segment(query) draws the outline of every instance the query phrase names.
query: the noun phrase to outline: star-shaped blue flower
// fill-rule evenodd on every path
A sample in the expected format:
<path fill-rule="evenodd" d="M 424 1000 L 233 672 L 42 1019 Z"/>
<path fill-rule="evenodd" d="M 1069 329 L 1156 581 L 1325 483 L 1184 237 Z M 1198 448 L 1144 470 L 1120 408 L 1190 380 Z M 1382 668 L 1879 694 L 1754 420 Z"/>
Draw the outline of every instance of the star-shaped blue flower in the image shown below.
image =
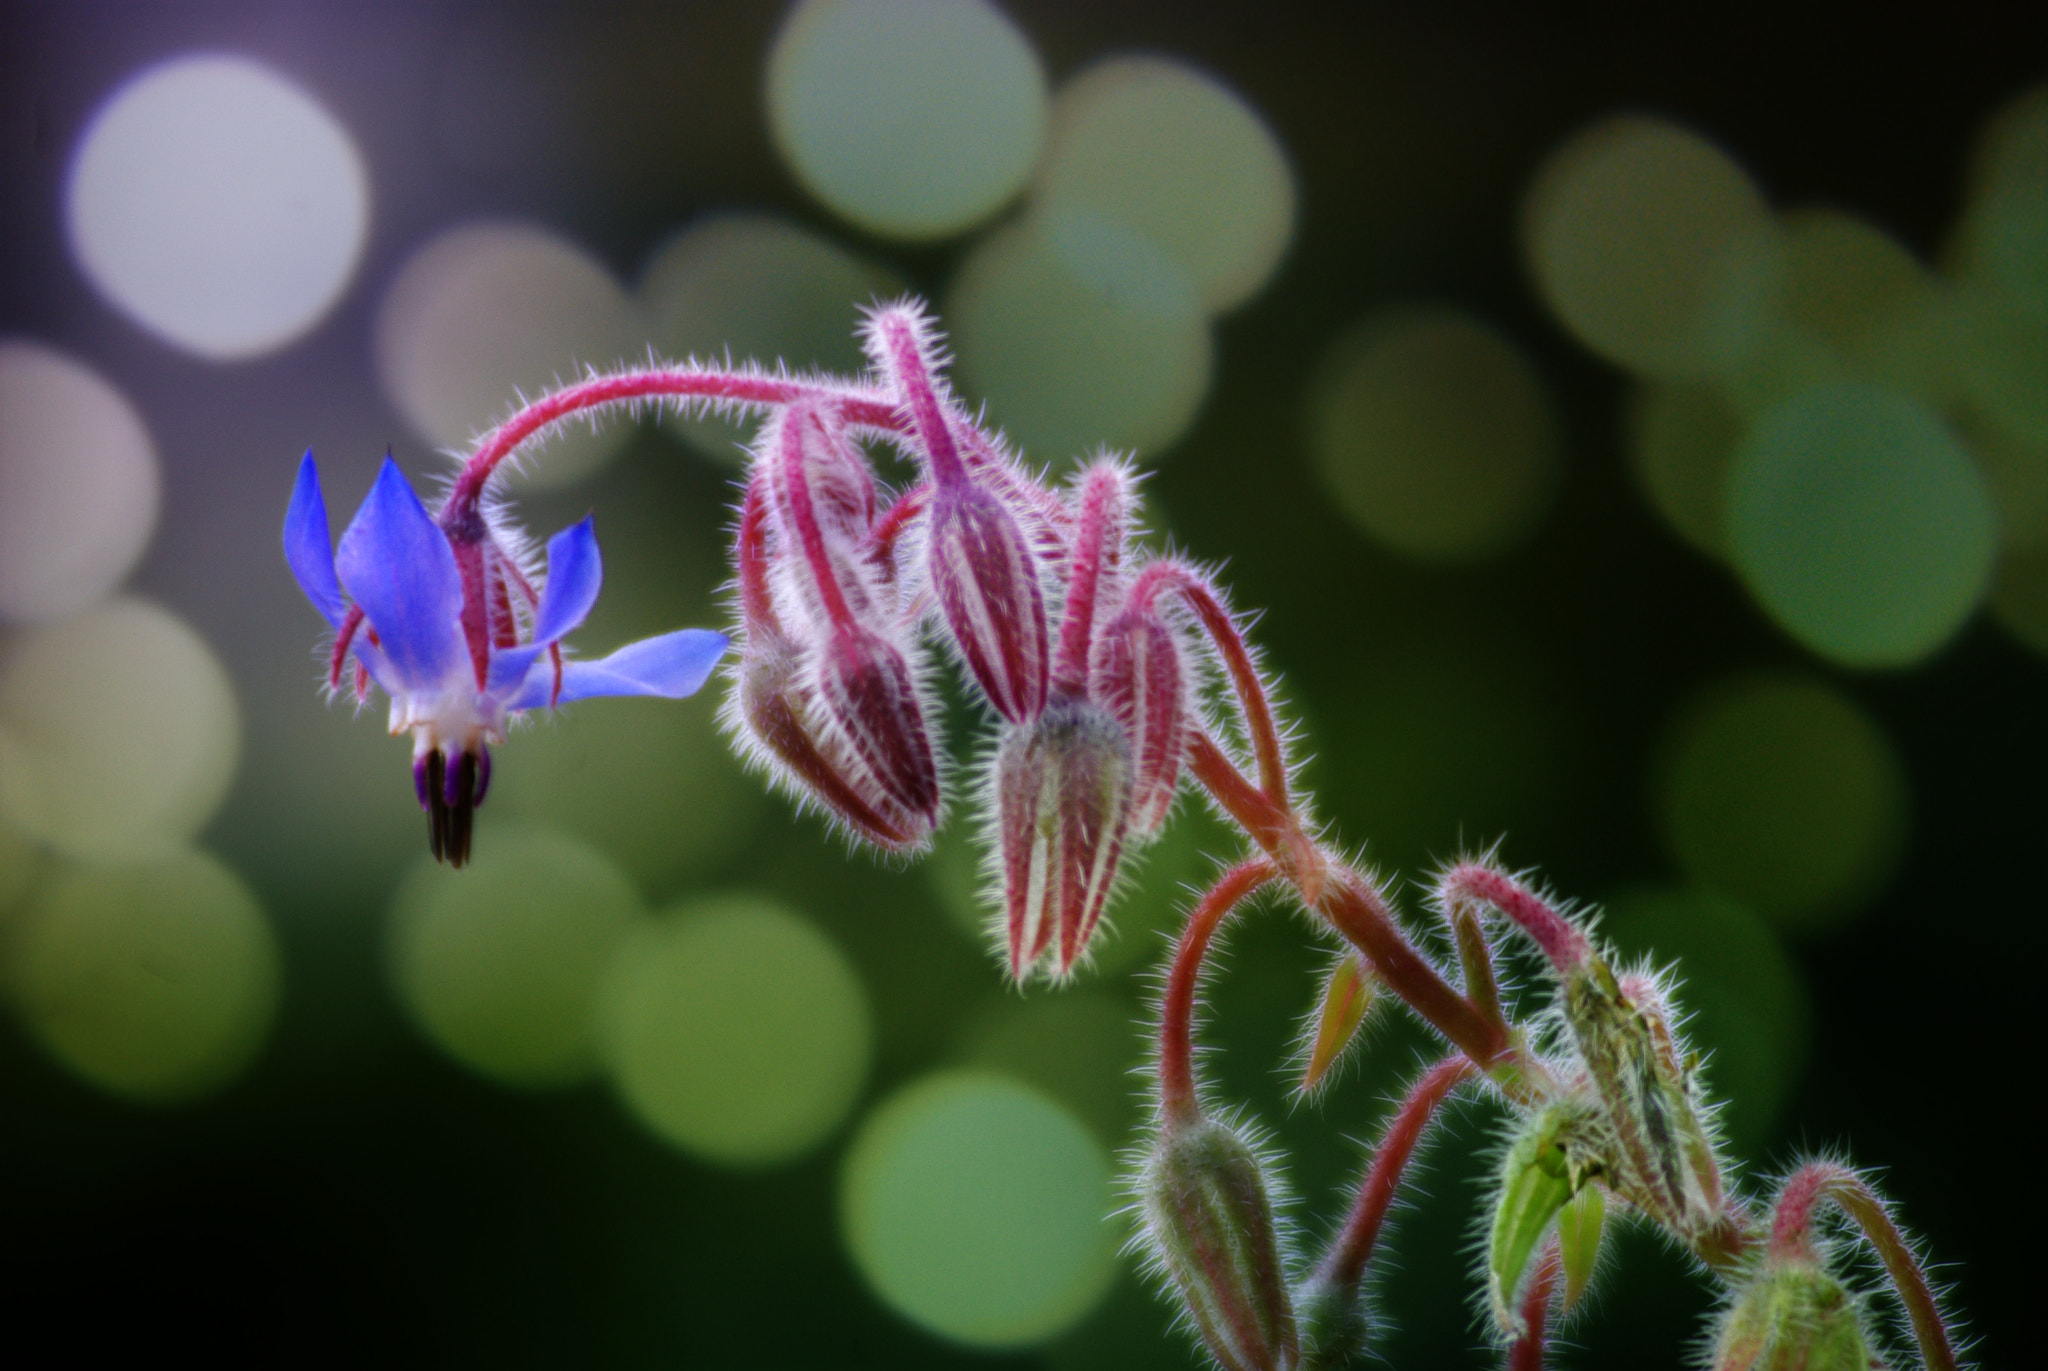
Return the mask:
<path fill-rule="evenodd" d="M 473 813 L 484 797 L 490 774 L 490 745 L 503 743 L 509 719 L 527 710 L 603 695 L 691 696 L 704 684 L 729 642 L 721 632 L 688 628 L 635 642 L 597 661 L 565 660 L 560 644 L 585 618 L 599 594 L 603 567 L 589 518 L 554 535 L 547 545 L 545 577 L 538 594 L 487 513 L 475 501 L 430 515 L 390 457 L 335 549 L 311 452 L 302 461 L 283 531 L 286 558 L 303 591 L 336 631 L 328 685 L 338 690 L 353 654 L 355 692 L 360 702 L 374 681 L 391 699 L 390 731 L 414 733 L 416 787 L 436 857 L 460 867 L 469 855 Z"/>

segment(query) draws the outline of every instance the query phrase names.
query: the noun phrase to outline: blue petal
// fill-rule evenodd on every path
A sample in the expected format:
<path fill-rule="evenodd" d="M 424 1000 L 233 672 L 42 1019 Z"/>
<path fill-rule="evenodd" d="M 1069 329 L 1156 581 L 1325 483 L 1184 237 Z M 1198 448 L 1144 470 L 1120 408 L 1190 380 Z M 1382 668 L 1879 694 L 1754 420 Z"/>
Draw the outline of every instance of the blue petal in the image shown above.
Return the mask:
<path fill-rule="evenodd" d="M 460 575 L 445 535 L 427 513 L 395 463 L 387 456 L 376 482 L 340 542 L 336 562 L 341 583 L 364 610 L 381 643 L 381 650 L 393 679 L 379 679 L 389 692 L 440 688 L 469 666 L 469 652 L 459 624 L 463 600 Z"/>
<path fill-rule="evenodd" d="M 565 662 L 559 703 L 597 696 L 645 695 L 676 699 L 694 694 L 706 681 L 730 642 L 724 634 L 704 629 L 684 629 L 633 643 L 596 662 Z M 548 706 L 553 688 L 553 664 L 544 660 L 535 662 L 519 695 L 508 703 L 513 710 Z"/>
<path fill-rule="evenodd" d="M 331 626 L 338 628 L 345 617 L 346 605 L 337 576 L 327 514 L 311 449 L 303 457 L 284 525 L 284 550 L 289 566 L 310 601 Z"/>
<path fill-rule="evenodd" d="M 547 547 L 547 576 L 537 611 L 532 639 L 535 644 L 554 643 L 580 625 L 596 601 L 602 582 L 602 564 L 590 517 L 553 535 Z"/>

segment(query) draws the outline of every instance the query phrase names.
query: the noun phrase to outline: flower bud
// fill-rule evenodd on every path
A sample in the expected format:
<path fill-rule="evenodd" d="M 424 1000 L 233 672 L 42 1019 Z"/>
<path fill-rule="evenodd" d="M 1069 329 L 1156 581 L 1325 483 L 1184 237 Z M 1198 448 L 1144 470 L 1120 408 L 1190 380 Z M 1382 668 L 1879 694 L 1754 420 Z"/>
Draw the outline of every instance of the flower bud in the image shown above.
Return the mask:
<path fill-rule="evenodd" d="M 1683 1242 L 1703 1231 L 1720 1217 L 1723 1198 L 1718 1164 L 1710 1136 L 1700 1116 L 1692 1072 L 1682 1064 L 1665 1015 L 1653 997 L 1654 987 L 1637 982 L 1634 996 L 1626 992 L 1599 955 L 1588 955 L 1565 977 L 1562 997 L 1565 1017 L 1601 1103 L 1614 1156 L 1607 1158 L 1610 1186 Z"/>
<path fill-rule="evenodd" d="M 902 654 L 876 633 L 857 625 L 830 631 L 822 648 L 818 674 L 818 697 L 825 715 L 848 747 L 851 757 L 890 803 L 915 816 L 926 828 L 936 826 L 940 795 L 932 741 L 925 722 L 914 677 Z"/>
<path fill-rule="evenodd" d="M 1348 948 L 1337 959 L 1324 986 L 1309 1043 L 1308 1060 L 1298 1089 L 1305 1093 L 1315 1090 L 1356 1036 L 1374 1002 L 1377 979 L 1361 954 Z"/>
<path fill-rule="evenodd" d="M 889 851 L 903 851 L 921 845 L 932 829 L 928 816 L 906 809 L 878 784 L 870 771 L 850 758 L 845 742 L 815 727 L 816 700 L 802 685 L 801 653 L 795 644 L 781 634 L 756 625 L 749 633 L 728 723 L 751 747 L 756 759 L 801 796 L 814 800 L 861 838 Z"/>
<path fill-rule="evenodd" d="M 1295 1316 L 1279 1247 L 1264 1166 L 1250 1147 L 1230 1127 L 1205 1118 L 1167 1125 L 1156 1140 L 1140 1182 L 1140 1203 L 1152 1246 L 1209 1351 L 1227 1371 L 1276 1371 L 1298 1364 L 1299 1347 Z"/>
<path fill-rule="evenodd" d="M 1179 641 L 1155 612 L 1126 610 L 1106 625 L 1094 648 L 1090 668 L 1090 693 L 1116 715 L 1128 734 L 1133 760 L 1132 827 L 1146 836 L 1158 831 L 1171 807 L 1189 735 L 1187 702 Z"/>
<path fill-rule="evenodd" d="M 1071 972 L 1099 920 L 1115 876 L 1129 822 L 1129 753 L 1121 725 L 1106 711 L 1089 701 L 1056 697 L 1036 722 L 1007 727 L 995 758 L 992 779 L 998 857 L 1005 904 L 1010 972 L 1020 981 L 1059 936 L 1053 959 L 1059 977 Z"/>
<path fill-rule="evenodd" d="M 1714 1371 L 1868 1371 L 1873 1363 L 1859 1305 L 1841 1282 L 1815 1264 L 1804 1260 L 1768 1261 L 1723 1313 L 1710 1364 Z"/>
<path fill-rule="evenodd" d="M 982 485 L 963 481 L 943 488 L 935 498 L 930 528 L 930 577 L 943 615 L 967 667 L 997 712 L 1012 724 L 1034 720 L 1045 708 L 1049 662 L 1047 618 L 1035 559 L 1015 518 L 994 493 Z"/>
<path fill-rule="evenodd" d="M 1522 1298 L 1538 1267 L 1543 1246 L 1559 1216 L 1601 1165 L 1587 1145 L 1589 1110 L 1577 1101 L 1559 1101 L 1526 1118 L 1505 1154 L 1487 1245 L 1487 1268 L 1490 1304 L 1498 1327 L 1510 1338 L 1522 1336 Z"/>
<path fill-rule="evenodd" d="M 877 594 L 861 551 L 878 512 L 876 486 L 871 468 L 827 409 L 800 403 L 766 427 L 757 446 L 758 460 L 768 476 L 767 488 L 778 540 L 770 565 L 780 600 L 805 623 L 840 625 L 850 617 L 873 623 Z"/>

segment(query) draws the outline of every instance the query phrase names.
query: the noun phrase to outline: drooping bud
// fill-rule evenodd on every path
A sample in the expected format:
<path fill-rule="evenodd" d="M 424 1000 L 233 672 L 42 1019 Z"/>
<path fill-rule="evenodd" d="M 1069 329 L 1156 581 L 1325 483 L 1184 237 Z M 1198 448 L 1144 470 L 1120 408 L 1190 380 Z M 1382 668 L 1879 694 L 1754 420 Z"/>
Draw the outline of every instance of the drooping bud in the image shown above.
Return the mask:
<path fill-rule="evenodd" d="M 1576 1101 L 1558 1101 L 1527 1117 L 1503 1157 L 1499 1195 L 1496 1200 L 1487 1245 L 1488 1287 L 1492 1312 L 1500 1330 L 1510 1338 L 1522 1336 L 1522 1296 L 1537 1267 L 1542 1248 L 1561 1212 L 1601 1166 L 1585 1144 L 1590 1113 Z"/>
<path fill-rule="evenodd" d="M 1078 961 L 1100 918 L 1114 879 L 1128 827 L 1130 758 L 1122 728 L 1114 717 L 1090 701 L 1056 697 L 1034 723 L 1007 726 L 995 758 L 992 775 L 996 845 L 1004 895 L 1010 971 L 1020 981 L 1051 947 L 1055 975 L 1066 976 Z"/>
<path fill-rule="evenodd" d="M 861 550 L 876 517 L 877 499 L 873 472 L 830 411 L 811 402 L 795 405 L 765 428 L 757 446 L 779 538 L 772 565 L 772 577 L 783 599 L 802 621 L 819 626 L 842 626 L 855 619 L 872 623 L 875 595 Z"/>
<path fill-rule="evenodd" d="M 819 702 L 826 718 L 881 794 L 929 828 L 936 825 L 940 792 L 932 742 L 913 675 L 903 655 L 880 635 L 859 626 L 847 626 L 828 634 L 821 649 L 817 674 Z"/>
<path fill-rule="evenodd" d="M 1285 1371 L 1298 1365 L 1299 1342 L 1286 1271 L 1282 1261 L 1264 1166 L 1249 1145 L 1227 1126 L 1204 1117 L 1167 1125 L 1154 1144 L 1140 1182 L 1141 1209 L 1151 1242 L 1207 1349 L 1227 1371 Z"/>
<path fill-rule="evenodd" d="M 727 724 L 752 746 L 757 759 L 801 796 L 814 800 L 862 839 L 891 852 L 912 849 L 928 838 L 932 826 L 928 816 L 908 810 L 882 789 L 868 769 L 850 758 L 845 742 L 816 726 L 816 701 L 802 683 L 803 673 L 799 648 L 781 634 L 757 625 L 750 633 L 739 667 L 737 686 Z"/>
<path fill-rule="evenodd" d="M 1609 1185 L 1684 1242 L 1720 1219 L 1723 1200 L 1718 1160 L 1700 1112 L 1693 1072 L 1681 1061 L 1664 1011 L 1650 996 L 1648 982 L 1636 982 L 1634 996 L 1624 989 L 1600 956 L 1589 953 L 1564 979 L 1562 1002 L 1565 1017 L 1602 1107 L 1613 1154 L 1609 1159 Z"/>
<path fill-rule="evenodd" d="M 1714 1371 L 1868 1371 L 1873 1364 L 1860 1306 L 1843 1284 L 1814 1262 L 1772 1260 L 1763 1266 L 1723 1312 L 1710 1364 Z"/>
<path fill-rule="evenodd" d="M 1049 665 L 1047 616 L 1035 558 L 1016 519 L 996 494 L 980 484 L 964 480 L 941 488 L 933 501 L 930 536 L 930 577 L 943 615 L 969 670 L 999 715 L 1013 723 L 1030 722 L 1045 710 Z"/>
<path fill-rule="evenodd" d="M 1360 953 L 1348 949 L 1337 959 L 1325 984 L 1314 1023 L 1304 1075 L 1298 1089 L 1303 1092 L 1313 1092 L 1355 1037 L 1375 999 L 1376 979 Z"/>
<path fill-rule="evenodd" d="M 1188 707 L 1179 641 L 1163 620 L 1151 610 L 1127 610 L 1110 621 L 1096 642 L 1090 667 L 1090 693 L 1116 716 L 1128 734 L 1133 760 L 1132 827 L 1146 836 L 1158 831 L 1171 807 L 1189 737 Z"/>

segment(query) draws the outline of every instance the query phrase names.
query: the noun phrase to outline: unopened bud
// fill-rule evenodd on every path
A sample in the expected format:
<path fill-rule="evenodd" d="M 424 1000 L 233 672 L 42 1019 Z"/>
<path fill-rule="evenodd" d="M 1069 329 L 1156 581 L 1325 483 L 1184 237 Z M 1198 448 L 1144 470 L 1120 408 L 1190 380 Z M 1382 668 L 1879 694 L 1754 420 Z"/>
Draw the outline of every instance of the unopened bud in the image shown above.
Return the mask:
<path fill-rule="evenodd" d="M 1299 1341 L 1286 1272 L 1281 1258 L 1265 1169 L 1256 1154 L 1232 1129 L 1211 1119 L 1168 1124 L 1156 1141 L 1141 1181 L 1141 1204 L 1149 1236 L 1194 1325 L 1213 1356 L 1227 1371 L 1282 1371 L 1298 1364 Z"/>
<path fill-rule="evenodd" d="M 843 627 L 829 633 L 823 646 L 818 675 L 818 692 L 823 710 L 847 745 L 852 756 L 889 801 L 921 819 L 928 827 L 936 824 L 940 795 L 934 752 L 912 671 L 901 653 L 878 634 L 861 627 Z"/>
<path fill-rule="evenodd" d="M 734 708 L 728 723 L 751 746 L 758 761 L 803 797 L 813 799 L 860 838 L 892 852 L 914 848 L 925 840 L 933 827 L 928 816 L 905 808 L 878 784 L 869 770 L 852 759 L 844 742 L 816 726 L 816 701 L 804 685 L 799 648 L 784 636 L 757 626 L 751 630 L 740 662 Z"/>
<path fill-rule="evenodd" d="M 1128 750 L 1120 724 L 1102 708 L 1084 700 L 1057 697 L 1035 723 L 1007 726 L 995 759 L 992 782 L 998 856 L 1003 887 L 1011 974 L 1021 981 L 1050 947 L 1056 975 L 1066 976 L 1080 958 L 1100 918 L 1114 880 L 1129 822 Z"/>
<path fill-rule="evenodd" d="M 1626 992 L 1599 955 L 1589 955 L 1563 979 L 1564 1014 L 1602 1106 L 1614 1156 L 1608 1158 L 1610 1185 L 1683 1242 L 1704 1230 L 1720 1217 L 1723 1198 L 1718 1164 L 1710 1136 L 1700 1116 L 1692 1071 L 1681 1061 L 1665 1015 L 1638 983 L 1635 996 Z"/>
<path fill-rule="evenodd" d="M 1155 612 L 1126 610 L 1106 624 L 1094 648 L 1090 671 L 1090 694 L 1113 712 L 1128 733 L 1133 762 L 1131 824 L 1137 833 L 1148 835 L 1158 831 L 1171 807 L 1189 737 L 1188 708 L 1179 641 Z"/>
<path fill-rule="evenodd" d="M 1493 1315 L 1501 1331 L 1511 1338 L 1522 1336 L 1521 1299 L 1537 1269 L 1542 1248 L 1558 1218 L 1601 1165 L 1587 1146 L 1589 1110 L 1577 1101 L 1557 1101 L 1525 1119 L 1503 1159 L 1500 1187 L 1491 1223 L 1487 1249 L 1489 1295 Z"/>
<path fill-rule="evenodd" d="M 1304 1092 L 1314 1091 L 1356 1035 L 1375 999 L 1376 979 L 1360 953 L 1348 949 L 1340 955 L 1326 981 L 1313 1026 L 1307 1062 L 1299 1089 Z"/>
<path fill-rule="evenodd" d="M 1015 518 L 995 493 L 980 484 L 963 481 L 942 488 L 933 501 L 930 536 L 930 577 L 941 611 L 970 671 L 998 713 L 1013 724 L 1034 720 L 1045 708 L 1049 664 L 1047 618 L 1035 558 Z"/>
<path fill-rule="evenodd" d="M 1868 1371 L 1873 1364 L 1859 1304 L 1840 1281 L 1811 1261 L 1768 1261 L 1723 1313 L 1710 1364 L 1714 1371 Z"/>

